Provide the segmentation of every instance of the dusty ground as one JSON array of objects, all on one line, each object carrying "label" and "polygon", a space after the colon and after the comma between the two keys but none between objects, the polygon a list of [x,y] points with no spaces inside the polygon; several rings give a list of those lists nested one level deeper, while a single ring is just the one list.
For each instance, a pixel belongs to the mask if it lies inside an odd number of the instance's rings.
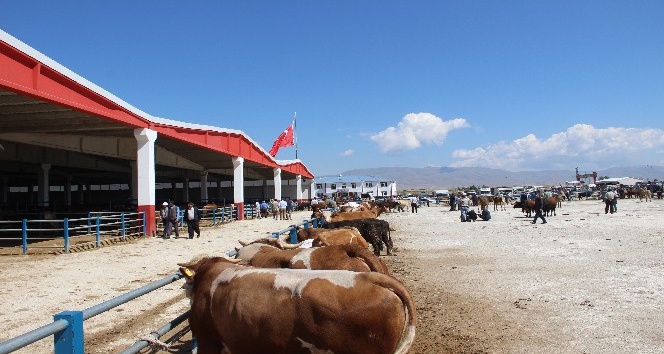
[{"label": "dusty ground", "polygon": [[[381,216],[396,230],[392,234],[397,249],[393,257],[383,256],[394,275],[410,288],[417,304],[420,323],[411,353],[664,353],[664,238],[663,201],[620,200],[616,215],[605,215],[600,201],[567,202],[547,224],[530,225],[518,210],[495,211],[490,222],[459,223],[458,214],[441,207],[420,208],[419,213],[396,213]],[[54,256],[1,256],[0,261],[3,285],[0,289],[0,341],[51,322],[53,314],[65,309],[84,309],[175,272],[177,262],[185,261],[197,254],[224,252],[237,245],[236,239],[250,240],[283,228],[293,222],[269,220],[242,221],[204,230],[201,239],[162,240],[158,238],[142,239],[126,244],[73,254]],[[85,322],[86,353],[118,352],[184,311],[187,306],[178,282]],[[21,353],[52,352],[52,339],[45,339],[31,346]],[[172,352],[185,353],[191,349],[189,333],[172,345]],[[295,215],[297,221],[308,218],[307,212]],[[166,335],[167,340],[183,333]]]}]

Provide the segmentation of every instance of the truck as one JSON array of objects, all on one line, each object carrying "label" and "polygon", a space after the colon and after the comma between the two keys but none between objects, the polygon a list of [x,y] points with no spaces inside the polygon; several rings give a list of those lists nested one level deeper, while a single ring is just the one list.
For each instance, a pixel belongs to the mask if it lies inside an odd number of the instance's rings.
[{"label": "truck", "polygon": [[450,194],[449,191],[450,190],[444,189],[440,190],[435,190],[435,197],[438,203],[449,203]]}]

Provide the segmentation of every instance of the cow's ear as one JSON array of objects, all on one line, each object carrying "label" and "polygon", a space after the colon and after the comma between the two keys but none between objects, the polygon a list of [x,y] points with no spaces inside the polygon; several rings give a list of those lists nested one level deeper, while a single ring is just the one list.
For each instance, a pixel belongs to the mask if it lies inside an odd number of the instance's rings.
[{"label": "cow's ear", "polygon": [[181,273],[188,281],[193,279],[194,275],[195,275],[195,271],[187,267],[180,267],[179,269]]}]

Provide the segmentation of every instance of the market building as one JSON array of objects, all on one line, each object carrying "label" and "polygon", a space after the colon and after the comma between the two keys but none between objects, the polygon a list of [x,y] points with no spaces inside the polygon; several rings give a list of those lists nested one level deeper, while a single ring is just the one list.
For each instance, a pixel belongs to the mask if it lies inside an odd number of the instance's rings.
[{"label": "market building", "polygon": [[145,213],[147,235],[155,234],[155,210],[164,200],[189,201],[197,203],[232,203],[238,206],[241,220],[244,202],[254,199],[288,197],[299,200],[308,200],[313,192],[313,175],[301,160],[276,160],[246,134],[239,130],[194,124],[152,116],[129,104],[0,29],[0,210],[39,208],[79,209],[108,206],[113,200]]},{"label": "market building", "polygon": [[372,198],[383,197],[388,198],[397,195],[397,190],[396,181],[374,176],[362,175],[347,175],[339,175],[337,176],[324,176],[318,177],[314,180],[315,186],[315,196],[320,198],[325,196],[328,197],[346,198],[353,199],[360,197]]}]

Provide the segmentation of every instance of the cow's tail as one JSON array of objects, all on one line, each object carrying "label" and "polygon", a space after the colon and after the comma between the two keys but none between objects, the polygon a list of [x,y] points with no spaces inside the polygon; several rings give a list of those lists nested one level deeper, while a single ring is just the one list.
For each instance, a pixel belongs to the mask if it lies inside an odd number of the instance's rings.
[{"label": "cow's tail", "polygon": [[405,317],[405,326],[398,344],[393,354],[406,354],[412,345],[415,338],[416,328],[418,320],[417,319],[416,307],[411,294],[405,286],[401,282],[390,276],[384,276],[377,273],[364,273],[371,277],[374,283],[390,290],[399,297],[404,307]]},{"label": "cow's tail", "polygon": [[355,247],[350,249],[347,253],[349,257],[358,258],[362,260],[367,266],[371,272],[376,272],[384,274],[389,274],[387,267],[380,259],[372,253],[366,248],[362,247]]}]

